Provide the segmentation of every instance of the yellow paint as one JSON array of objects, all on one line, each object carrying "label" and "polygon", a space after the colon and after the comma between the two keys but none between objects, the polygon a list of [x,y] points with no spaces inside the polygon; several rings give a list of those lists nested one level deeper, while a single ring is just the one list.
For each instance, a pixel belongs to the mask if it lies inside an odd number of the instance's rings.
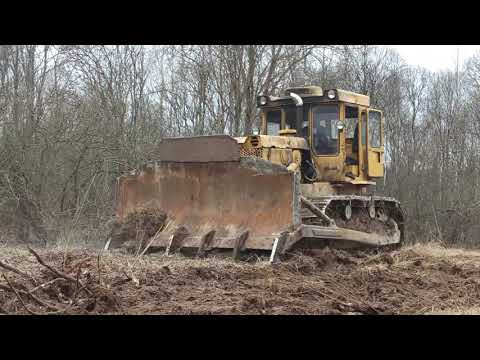
[{"label": "yellow paint", "polygon": [[380,132],[381,146],[376,148],[369,145],[368,148],[368,173],[369,177],[383,177],[384,173],[384,142],[383,137],[384,139],[383,132],[383,115],[381,111],[374,109],[381,113],[381,119],[382,119],[381,123]]},{"label": "yellow paint", "polygon": [[[313,131],[309,132],[308,142],[303,138],[296,135],[293,131],[280,131],[280,136],[272,136],[266,135],[266,111],[278,110],[282,105],[276,105],[275,101],[288,101],[288,97],[276,98],[261,111],[262,135],[237,139],[242,148],[251,148],[249,138],[256,138],[259,147],[263,149],[261,155],[264,159],[287,166],[292,163],[299,165],[301,161],[301,154],[299,150],[305,150],[309,149],[319,176],[318,181],[326,183],[349,183],[356,186],[362,186],[373,183],[376,178],[383,177],[384,171],[384,118],[381,112],[380,132],[381,146],[376,148],[370,147],[368,132],[368,112],[375,109],[369,108],[370,100],[368,96],[343,90],[336,89],[337,97],[332,100],[327,98],[327,91],[322,92],[318,89],[307,88],[302,92],[301,88],[296,88],[297,93],[307,100],[304,103],[304,109],[310,109],[307,117],[310,129],[313,129],[313,119],[311,107],[318,104],[339,104],[339,121],[345,122],[345,105],[357,107],[359,111],[358,154],[352,153],[352,140],[346,141],[345,130],[338,132],[338,153],[333,155],[315,155],[311,145],[313,141]],[[358,165],[346,165],[346,156],[358,160]],[[285,117],[282,115],[281,126],[282,130],[285,130]],[[362,142],[362,130],[365,134],[366,142]]]}]

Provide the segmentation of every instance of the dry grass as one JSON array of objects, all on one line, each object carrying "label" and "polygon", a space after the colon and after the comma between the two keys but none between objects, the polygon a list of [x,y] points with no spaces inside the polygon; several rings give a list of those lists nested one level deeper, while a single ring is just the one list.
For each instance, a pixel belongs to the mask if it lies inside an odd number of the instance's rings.
[{"label": "dry grass", "polygon": [[471,307],[465,308],[459,307],[447,309],[441,311],[437,311],[426,313],[429,315],[480,315],[480,307],[478,306],[473,306],[475,307]]},{"label": "dry grass", "polygon": [[418,244],[411,246],[405,249],[411,249],[423,255],[437,257],[441,258],[458,259],[462,260],[467,259],[472,259],[472,260],[480,258],[480,250],[469,250],[458,248],[448,248],[443,246],[439,243],[431,242],[433,243]]}]

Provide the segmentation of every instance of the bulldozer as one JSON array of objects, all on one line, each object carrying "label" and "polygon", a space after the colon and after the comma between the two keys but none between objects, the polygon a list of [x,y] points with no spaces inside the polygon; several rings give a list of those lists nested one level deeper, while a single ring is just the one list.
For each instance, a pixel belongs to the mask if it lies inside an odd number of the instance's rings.
[{"label": "bulldozer", "polygon": [[296,250],[314,250],[326,247],[345,248],[373,247],[378,248],[399,247],[404,241],[405,214],[396,198],[375,194],[376,182],[383,179],[385,163],[384,117],[382,111],[370,107],[369,96],[339,89],[324,90],[318,86],[300,86],[286,89],[281,96],[261,95],[256,98],[261,127],[251,135],[242,137],[223,135],[165,138],[160,141],[153,161],[118,179],[118,200],[117,217],[122,220],[130,213],[146,208],[161,209],[167,216],[168,226],[151,241],[150,248],[169,254],[192,250],[199,256],[206,256],[213,250],[233,252],[234,259],[249,251],[270,252],[270,261],[275,261],[283,255]]}]

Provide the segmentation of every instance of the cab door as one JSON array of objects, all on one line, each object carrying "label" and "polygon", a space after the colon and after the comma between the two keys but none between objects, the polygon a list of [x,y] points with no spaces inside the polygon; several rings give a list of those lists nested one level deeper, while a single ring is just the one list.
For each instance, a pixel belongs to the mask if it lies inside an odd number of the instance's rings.
[{"label": "cab door", "polygon": [[383,177],[384,173],[384,152],[383,119],[382,111],[371,109],[368,111],[367,126],[367,150],[368,164],[367,168],[369,177]]},{"label": "cab door", "polygon": [[365,180],[366,180],[368,172],[367,173],[368,163],[368,157],[367,134],[367,109],[361,109],[361,113],[360,115],[358,141],[359,145],[358,152],[360,177]]},{"label": "cab door", "polygon": [[343,119],[343,107],[338,103],[330,103],[326,104],[319,104],[311,106],[310,146],[312,150],[312,158],[318,171],[319,181],[341,181],[345,179],[343,171],[345,160],[345,148],[343,131],[340,131],[338,126],[340,119]]}]

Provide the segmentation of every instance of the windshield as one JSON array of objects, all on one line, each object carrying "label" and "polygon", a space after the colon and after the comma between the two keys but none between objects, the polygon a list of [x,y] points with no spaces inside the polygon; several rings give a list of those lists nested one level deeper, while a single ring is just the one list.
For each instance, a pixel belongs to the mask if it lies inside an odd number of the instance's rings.
[{"label": "windshield", "polygon": [[380,147],[381,145],[381,116],[380,112],[374,111],[370,111],[369,114],[368,135],[369,139],[369,146],[372,147]]},{"label": "windshield", "polygon": [[[285,120],[285,124],[286,128],[296,129],[297,125],[297,112],[299,109],[295,106],[284,106]],[[309,106],[306,104],[304,104],[301,109],[302,115],[301,132],[297,135],[303,137],[308,140],[308,118]]]},{"label": "windshield", "polygon": [[352,144],[352,152],[358,152],[358,135],[359,137],[358,130],[359,132],[358,124],[359,116],[358,107],[346,106],[345,109],[345,137],[347,140],[351,140]]},{"label": "windshield", "polygon": [[[266,121],[267,125],[266,134],[269,135],[278,135],[280,129],[283,129],[282,124],[282,111],[283,111],[286,129],[296,129],[297,114],[298,108],[295,106],[288,105],[290,106],[284,106],[276,110],[271,110],[266,113]],[[303,120],[301,126],[301,133],[298,135],[308,140],[308,120],[309,106],[305,105],[301,108]]]},{"label": "windshield", "polygon": [[274,111],[269,111],[267,114],[267,134],[270,135],[278,135],[281,125],[281,112],[280,110],[276,110]]},{"label": "windshield", "polygon": [[285,117],[285,124],[286,128],[292,129],[296,129],[296,116],[297,112],[296,111],[296,107],[292,106],[287,106],[289,107],[284,107]]},{"label": "windshield", "polygon": [[339,119],[338,105],[334,104],[327,105],[320,105],[313,107],[312,111],[313,121],[313,146],[317,155],[332,155],[338,153],[338,132],[337,123]]}]

